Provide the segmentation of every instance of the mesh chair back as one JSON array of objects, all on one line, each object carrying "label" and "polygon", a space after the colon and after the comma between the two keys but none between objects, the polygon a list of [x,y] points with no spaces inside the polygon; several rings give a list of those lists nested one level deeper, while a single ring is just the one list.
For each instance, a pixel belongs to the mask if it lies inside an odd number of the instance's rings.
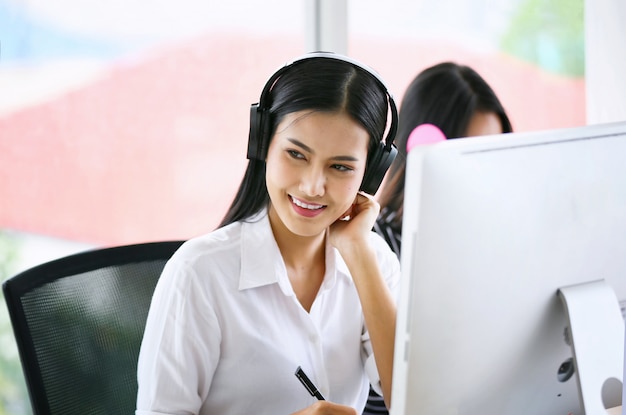
[{"label": "mesh chair back", "polygon": [[34,415],[134,414],[137,390],[136,370],[138,354],[153,291],[165,264],[183,241],[166,241],[99,249],[76,254],[46,263],[27,270],[5,281],[3,289],[19,351]]}]

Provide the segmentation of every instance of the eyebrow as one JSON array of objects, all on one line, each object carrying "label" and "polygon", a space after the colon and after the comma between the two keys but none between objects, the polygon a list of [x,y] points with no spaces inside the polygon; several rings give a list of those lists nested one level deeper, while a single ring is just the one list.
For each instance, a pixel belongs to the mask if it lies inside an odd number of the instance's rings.
[{"label": "eyebrow", "polygon": [[[315,151],[311,148],[305,144],[298,140],[293,138],[287,138],[287,140],[291,142],[293,144],[300,147],[304,150],[310,153],[315,153]],[[332,158],[333,160],[342,161],[350,161],[355,162],[359,160],[357,157],[345,155],[341,155],[343,156],[337,156]]]}]

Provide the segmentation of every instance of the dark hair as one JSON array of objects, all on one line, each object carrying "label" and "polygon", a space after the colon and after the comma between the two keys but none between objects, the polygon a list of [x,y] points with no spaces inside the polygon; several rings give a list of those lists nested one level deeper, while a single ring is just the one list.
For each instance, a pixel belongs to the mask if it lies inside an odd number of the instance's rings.
[{"label": "dark hair", "polygon": [[398,155],[389,169],[388,177],[379,199],[381,206],[381,217],[397,234],[401,233],[404,196],[406,153],[407,138],[416,126],[426,123],[435,124],[448,139],[465,138],[472,116],[478,112],[488,112],[497,114],[504,133],[512,132],[512,125],[498,97],[486,81],[474,70],[467,66],[449,62],[443,62],[425,69],[416,76],[407,89],[401,103],[399,113],[399,125],[396,140]]},{"label": "dark hair", "polygon": [[[374,76],[363,69],[343,60],[320,57],[313,57],[296,62],[276,80],[268,96],[270,138],[274,136],[277,127],[284,117],[292,113],[304,110],[311,110],[327,112],[337,112],[344,111],[363,127],[369,133],[370,139],[368,154],[380,144],[386,129],[388,108],[388,93]],[[218,227],[221,227],[237,221],[246,219],[257,213],[269,203],[269,196],[266,185],[266,166],[264,161],[251,159],[248,163],[243,179],[231,205]]]}]

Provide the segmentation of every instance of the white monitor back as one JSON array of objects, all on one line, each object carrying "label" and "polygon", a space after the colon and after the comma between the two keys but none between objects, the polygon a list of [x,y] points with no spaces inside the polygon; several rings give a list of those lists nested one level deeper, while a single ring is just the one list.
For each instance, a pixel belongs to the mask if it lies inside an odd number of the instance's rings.
[{"label": "white monitor back", "polygon": [[[577,376],[558,375],[559,367],[574,355],[566,334],[567,318],[557,292],[559,288],[603,279],[615,292],[608,309],[619,314],[626,298],[626,122],[569,129],[450,140],[413,149],[408,154],[401,259],[404,285],[398,309],[391,415],[490,415],[529,415],[582,414]],[[621,392],[623,377],[624,325],[620,315],[618,386]]]}]

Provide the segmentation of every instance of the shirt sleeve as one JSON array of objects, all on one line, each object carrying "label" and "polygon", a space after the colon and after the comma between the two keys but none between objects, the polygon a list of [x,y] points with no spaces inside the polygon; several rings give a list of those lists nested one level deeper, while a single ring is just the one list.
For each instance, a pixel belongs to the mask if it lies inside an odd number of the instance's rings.
[{"label": "shirt sleeve", "polygon": [[217,318],[193,269],[185,262],[175,256],[166,265],[155,290],[149,312],[138,362],[138,390],[136,415],[163,414],[197,414],[208,393],[213,375],[219,359],[220,331]]}]

